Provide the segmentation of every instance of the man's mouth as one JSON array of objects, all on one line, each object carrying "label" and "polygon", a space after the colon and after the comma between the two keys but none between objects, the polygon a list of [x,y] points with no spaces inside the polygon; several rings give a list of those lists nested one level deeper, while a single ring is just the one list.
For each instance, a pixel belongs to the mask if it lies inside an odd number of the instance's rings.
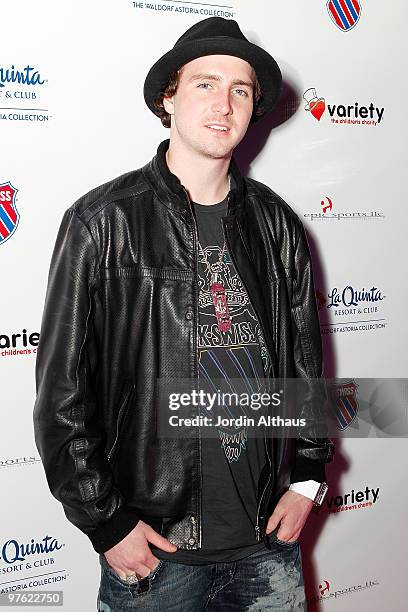
[{"label": "man's mouth", "polygon": [[228,133],[230,130],[231,129],[227,126],[220,124],[208,124],[204,127],[206,127],[215,132],[216,131],[222,133]]}]

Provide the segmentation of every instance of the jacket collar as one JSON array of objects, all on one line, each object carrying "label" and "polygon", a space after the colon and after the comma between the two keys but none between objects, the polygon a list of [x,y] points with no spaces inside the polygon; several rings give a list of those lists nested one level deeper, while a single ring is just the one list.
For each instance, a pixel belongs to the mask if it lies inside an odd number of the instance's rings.
[{"label": "jacket collar", "polygon": [[[159,144],[156,154],[150,162],[144,166],[142,170],[145,177],[152,185],[159,198],[165,205],[173,210],[180,212],[187,210],[188,206],[185,189],[177,176],[171,172],[167,165],[166,154],[169,146],[170,140],[166,139]],[[231,189],[228,208],[228,215],[235,215],[242,206],[245,187],[244,181],[239,169],[233,157],[232,156],[229,169],[235,180],[235,187]]]}]

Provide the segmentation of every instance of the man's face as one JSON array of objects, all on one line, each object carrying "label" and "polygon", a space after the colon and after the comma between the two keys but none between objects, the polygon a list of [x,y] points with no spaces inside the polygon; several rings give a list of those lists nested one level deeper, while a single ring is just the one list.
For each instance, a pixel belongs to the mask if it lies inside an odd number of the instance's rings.
[{"label": "man's face", "polygon": [[229,157],[234,149],[246,134],[253,110],[253,89],[254,71],[249,63],[237,57],[226,55],[212,55],[198,58],[189,62],[183,66],[177,90],[173,97],[163,100],[164,107],[171,115],[171,132],[170,139],[187,148],[210,158],[218,158]]}]

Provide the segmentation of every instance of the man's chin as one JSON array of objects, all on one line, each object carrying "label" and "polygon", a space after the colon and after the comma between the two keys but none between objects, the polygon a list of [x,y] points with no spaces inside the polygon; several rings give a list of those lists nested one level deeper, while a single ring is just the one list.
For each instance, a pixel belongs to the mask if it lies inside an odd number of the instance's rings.
[{"label": "man's chin", "polygon": [[210,144],[206,143],[202,148],[203,151],[206,156],[213,159],[223,159],[230,158],[235,146],[233,146],[229,143]]}]

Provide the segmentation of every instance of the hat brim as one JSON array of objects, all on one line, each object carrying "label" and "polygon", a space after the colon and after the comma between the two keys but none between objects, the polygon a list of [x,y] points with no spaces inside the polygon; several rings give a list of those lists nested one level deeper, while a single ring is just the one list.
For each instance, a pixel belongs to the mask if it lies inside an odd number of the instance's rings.
[{"label": "hat brim", "polygon": [[153,113],[157,115],[157,110],[154,105],[154,101],[166,87],[168,83],[169,75],[190,61],[199,57],[216,54],[236,56],[248,62],[255,70],[262,92],[262,98],[260,102],[264,112],[261,116],[252,115],[251,122],[255,122],[271,111],[279,96],[282,84],[282,75],[277,63],[271,55],[262,48],[251,42],[226,36],[217,36],[217,37],[194,40],[172,49],[160,58],[152,67],[147,74],[144,85],[144,98],[147,105]]}]

